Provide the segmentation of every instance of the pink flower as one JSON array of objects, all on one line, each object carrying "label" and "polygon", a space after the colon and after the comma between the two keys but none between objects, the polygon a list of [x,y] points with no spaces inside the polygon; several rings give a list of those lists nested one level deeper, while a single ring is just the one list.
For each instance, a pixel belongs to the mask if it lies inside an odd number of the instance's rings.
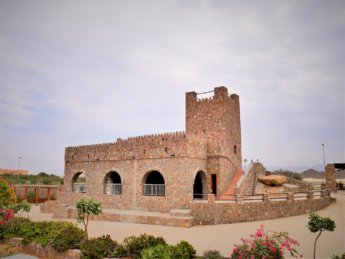
[{"label": "pink flower", "polygon": [[260,238],[263,237],[264,233],[263,226],[262,224],[261,228],[256,231],[255,236]]},{"label": "pink flower", "polygon": [[13,218],[14,214],[12,210],[8,209],[7,208],[4,214],[5,219],[8,220],[12,218]]}]

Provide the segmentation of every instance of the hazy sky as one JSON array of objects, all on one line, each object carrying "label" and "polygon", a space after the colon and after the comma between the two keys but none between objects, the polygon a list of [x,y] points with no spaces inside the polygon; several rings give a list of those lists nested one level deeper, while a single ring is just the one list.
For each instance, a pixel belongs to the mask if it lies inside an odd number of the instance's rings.
[{"label": "hazy sky", "polygon": [[325,144],[326,162],[345,162],[345,1],[210,1],[198,0],[192,1],[34,1],[0,0],[0,168],[18,168],[21,155],[21,168],[36,173],[43,171],[63,175],[64,165],[64,150],[66,146],[113,142],[119,137],[124,138],[145,134],[181,131],[185,129],[185,91],[203,92],[225,84],[231,93],[239,93],[241,104],[243,158],[259,160],[266,166],[323,165],[322,143]]}]

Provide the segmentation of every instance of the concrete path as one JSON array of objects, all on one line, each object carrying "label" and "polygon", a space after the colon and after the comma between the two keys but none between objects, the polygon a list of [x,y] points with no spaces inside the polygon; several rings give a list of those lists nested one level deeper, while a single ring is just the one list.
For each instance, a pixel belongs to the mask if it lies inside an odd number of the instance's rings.
[{"label": "concrete path", "polygon": [[[207,250],[214,249],[218,250],[225,256],[229,256],[233,248],[233,245],[240,243],[241,237],[248,237],[258,229],[260,225],[264,225],[266,231],[287,231],[292,239],[296,239],[300,244],[298,251],[304,255],[304,258],[312,258],[313,244],[316,234],[310,232],[306,227],[308,220],[308,215],[296,216],[271,220],[231,224],[202,226],[197,226],[190,228],[181,228],[162,226],[98,221],[90,221],[89,226],[89,233],[91,237],[96,237],[109,234],[115,240],[120,242],[127,236],[145,233],[164,237],[167,242],[171,244],[175,244],[181,240],[185,240],[191,243],[197,250],[197,254],[200,255]],[[330,258],[334,255],[340,255],[345,252],[345,192],[343,191],[331,196],[336,197],[337,202],[318,212],[322,216],[332,217],[336,224],[336,228],[334,232],[323,232],[318,241],[317,248],[317,258]],[[32,210],[29,214],[33,220],[51,220],[52,214],[41,214],[37,206],[33,206]],[[76,222],[75,220],[67,220],[69,221]],[[78,225],[82,228],[82,224]]]}]

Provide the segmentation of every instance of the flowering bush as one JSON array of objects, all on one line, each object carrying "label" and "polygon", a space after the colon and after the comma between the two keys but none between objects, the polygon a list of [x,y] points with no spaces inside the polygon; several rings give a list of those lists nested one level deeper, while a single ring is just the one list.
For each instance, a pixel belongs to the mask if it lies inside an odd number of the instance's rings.
[{"label": "flowering bush", "polygon": [[293,246],[299,246],[299,243],[295,240],[289,237],[287,232],[273,232],[270,236],[268,232],[264,232],[263,224],[260,229],[257,230],[255,234],[250,235],[251,239],[247,239],[241,238],[242,244],[236,245],[231,255],[231,259],[258,259],[256,258],[265,259],[279,259],[284,258],[284,253],[287,249],[291,256],[296,257],[302,257]]},{"label": "flowering bush", "polygon": [[0,224],[3,225],[9,220],[14,217],[14,212],[10,209],[0,209]]}]

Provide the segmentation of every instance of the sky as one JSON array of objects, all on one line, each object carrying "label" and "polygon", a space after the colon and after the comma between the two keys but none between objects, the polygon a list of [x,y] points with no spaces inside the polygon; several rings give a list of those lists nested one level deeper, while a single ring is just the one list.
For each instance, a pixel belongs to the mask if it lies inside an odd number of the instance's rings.
[{"label": "sky", "polygon": [[241,98],[242,156],[250,161],[259,159],[268,168],[275,167],[279,168],[304,166],[323,168],[323,142],[326,163],[345,162],[345,1],[294,1],[237,1],[231,0],[149,1],[86,1],[0,0],[0,168],[17,169],[26,169],[34,174],[43,172],[64,175],[64,147],[117,141],[115,139],[148,134],[181,131],[185,130],[185,92],[191,91],[202,92],[211,90],[217,86],[227,86],[229,93],[237,93]]}]

